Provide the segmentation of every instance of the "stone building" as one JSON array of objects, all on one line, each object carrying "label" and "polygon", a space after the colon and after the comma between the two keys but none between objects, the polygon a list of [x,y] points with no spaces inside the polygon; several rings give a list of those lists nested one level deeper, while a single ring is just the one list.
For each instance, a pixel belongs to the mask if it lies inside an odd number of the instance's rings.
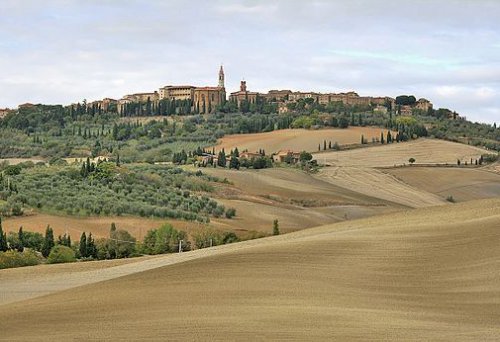
[{"label": "stone building", "polygon": [[12,110],[8,109],[10,108],[6,108],[4,109],[0,109],[0,118],[3,118],[9,114]]},{"label": "stone building", "polygon": [[195,87],[190,85],[186,85],[174,86],[169,85],[159,89],[159,100],[165,99],[172,100],[192,100],[194,95],[194,91]]},{"label": "stone building", "polygon": [[256,103],[258,98],[260,94],[257,92],[251,92],[247,90],[246,81],[241,81],[240,86],[240,90],[236,92],[231,93],[229,97],[229,100],[236,103],[238,107],[239,108],[240,108],[243,101],[245,101],[249,104]]},{"label": "stone building", "polygon": [[424,98],[421,98],[416,102],[415,107],[416,109],[424,111],[424,112],[428,112],[428,110],[433,108],[433,106],[431,102]]},{"label": "stone building", "polygon": [[205,87],[196,87],[193,92],[193,111],[197,112],[201,114],[207,114],[212,113],[216,110],[217,106],[222,105],[226,102],[225,79],[224,72],[222,64],[219,71],[218,80],[218,87],[212,87],[209,86]]},{"label": "stone building", "polygon": [[198,87],[194,89],[193,106],[193,110],[201,114],[206,114],[213,113],[217,107],[217,106],[225,104],[226,95],[224,87]]},{"label": "stone building", "polygon": [[262,96],[264,97],[266,101],[271,102],[285,102],[289,100],[289,95],[293,92],[290,90],[269,90],[267,94],[263,94]]}]

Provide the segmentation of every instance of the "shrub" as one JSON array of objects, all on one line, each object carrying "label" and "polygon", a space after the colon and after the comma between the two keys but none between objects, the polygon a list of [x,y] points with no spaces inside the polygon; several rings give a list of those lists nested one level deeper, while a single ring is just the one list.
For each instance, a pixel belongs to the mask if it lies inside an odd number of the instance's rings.
[{"label": "shrub", "polygon": [[481,160],[487,163],[492,163],[498,160],[498,155],[494,154],[484,154],[481,156]]},{"label": "shrub", "polygon": [[230,219],[236,215],[236,209],[232,208],[231,208],[227,209],[227,210],[225,214],[226,218]]},{"label": "shrub", "polygon": [[6,252],[0,252],[0,269],[11,268],[18,267],[31,266],[39,264],[39,259],[35,252],[27,250],[23,252],[13,251],[15,250],[10,250]]},{"label": "shrub", "polygon": [[449,202],[454,203],[456,202],[452,195],[450,195],[445,199]]},{"label": "shrub", "polygon": [[70,248],[66,246],[60,245],[55,245],[51,250],[49,255],[47,259],[48,263],[52,264],[59,263],[65,263],[77,261],[76,260],[75,252]]}]

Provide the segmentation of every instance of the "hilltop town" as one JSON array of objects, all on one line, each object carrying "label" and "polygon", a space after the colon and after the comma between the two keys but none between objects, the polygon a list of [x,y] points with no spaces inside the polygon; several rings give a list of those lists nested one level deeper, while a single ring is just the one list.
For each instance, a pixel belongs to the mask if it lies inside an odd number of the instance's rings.
[{"label": "hilltop town", "polygon": [[92,102],[88,105],[99,107],[106,111],[115,106],[120,113],[125,112],[131,104],[150,103],[152,113],[161,110],[161,101],[183,103],[181,111],[187,107],[190,113],[205,114],[213,113],[224,106],[228,100],[230,108],[245,112],[252,111],[250,108],[265,104],[270,105],[277,113],[285,113],[296,108],[297,104],[302,100],[315,102],[322,105],[327,105],[333,103],[341,103],[347,106],[355,106],[363,108],[369,108],[377,112],[387,113],[389,111],[406,116],[410,116],[415,112],[426,113],[433,109],[433,104],[428,100],[423,98],[410,100],[403,103],[397,103],[396,99],[388,96],[375,97],[371,96],[360,96],[354,91],[342,93],[321,93],[312,91],[306,92],[287,90],[270,90],[266,93],[255,92],[248,90],[246,81],[242,80],[238,91],[232,92],[227,96],[225,85],[225,78],[223,66],[221,64],[218,76],[218,86],[171,85],[163,86],[158,91],[129,94],[117,100],[109,98]]},{"label": "hilltop town", "polygon": [[[402,96],[394,98],[387,96],[360,96],[357,92],[353,91],[338,93],[323,93],[312,91],[270,90],[266,93],[251,91],[247,88],[247,82],[242,80],[238,91],[227,94],[225,86],[225,76],[222,64],[219,69],[217,86],[171,85],[163,86],[156,91],[128,94],[119,99],[106,98],[90,102],[85,105],[101,112],[116,112],[122,115],[183,114],[211,114],[217,111],[232,112],[232,111],[249,112],[261,111],[265,105],[267,111],[281,114],[303,108],[306,104],[314,103],[324,106],[339,104],[358,110],[367,110],[384,114],[389,113],[405,116],[411,116],[416,113],[426,114],[433,110],[433,104],[428,100],[424,98],[417,99],[412,96]],[[0,110],[0,119],[14,110],[6,108]],[[447,118],[459,119],[459,115],[455,112],[447,111]],[[19,106],[20,108],[33,107],[32,103],[26,103]],[[75,102],[72,106],[78,106]]]}]

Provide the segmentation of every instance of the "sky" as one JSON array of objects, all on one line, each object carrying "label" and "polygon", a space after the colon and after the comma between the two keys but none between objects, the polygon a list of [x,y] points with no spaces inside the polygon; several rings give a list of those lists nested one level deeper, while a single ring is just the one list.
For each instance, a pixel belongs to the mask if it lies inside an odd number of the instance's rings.
[{"label": "sky", "polygon": [[436,108],[451,108],[472,121],[500,123],[500,0],[452,0],[442,1],[420,0],[329,0],[304,1],[286,0],[239,1],[219,0],[205,1],[111,0],[0,0],[0,107],[15,107],[22,103],[70,104],[85,99],[89,101],[108,97],[117,99],[128,93],[153,91],[165,85],[188,84],[199,86],[216,86],[220,63],[224,64],[227,92],[238,91],[240,80],[245,79],[249,90],[266,92],[271,89],[284,89],[325,92],[355,91],[364,96],[397,96],[403,94],[411,94],[431,100]]}]

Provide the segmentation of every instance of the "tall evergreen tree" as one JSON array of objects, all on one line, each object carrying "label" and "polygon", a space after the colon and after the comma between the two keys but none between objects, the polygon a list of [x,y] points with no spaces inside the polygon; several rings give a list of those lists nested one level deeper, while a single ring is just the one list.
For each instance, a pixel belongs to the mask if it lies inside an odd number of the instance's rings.
[{"label": "tall evergreen tree", "polygon": [[6,233],[3,232],[2,223],[2,222],[0,217],[0,252],[4,252],[8,250],[8,247]]},{"label": "tall evergreen tree", "polygon": [[18,241],[19,239],[18,246],[18,250],[19,252],[23,252],[24,250],[25,239],[22,225],[19,229],[18,234]]},{"label": "tall evergreen tree", "polygon": [[390,143],[392,143],[392,135],[390,131],[388,131],[387,134],[387,141],[388,145]]},{"label": "tall evergreen tree", "polygon": [[82,258],[84,258],[88,256],[87,249],[87,240],[85,232],[83,232],[80,239],[79,250],[81,259]]},{"label": "tall evergreen tree", "polygon": [[44,241],[43,240],[41,251],[43,256],[47,258],[51,250],[54,246],[55,245],[53,232],[52,228],[48,225],[46,229]]},{"label": "tall evergreen tree", "polygon": [[87,251],[87,255],[88,257],[97,258],[97,250],[94,239],[93,240],[92,233],[89,233],[89,235],[87,238],[87,247],[86,245]]},{"label": "tall evergreen tree", "polygon": [[276,218],[273,222],[273,235],[279,235],[280,233],[279,228],[279,224],[277,219]]}]

